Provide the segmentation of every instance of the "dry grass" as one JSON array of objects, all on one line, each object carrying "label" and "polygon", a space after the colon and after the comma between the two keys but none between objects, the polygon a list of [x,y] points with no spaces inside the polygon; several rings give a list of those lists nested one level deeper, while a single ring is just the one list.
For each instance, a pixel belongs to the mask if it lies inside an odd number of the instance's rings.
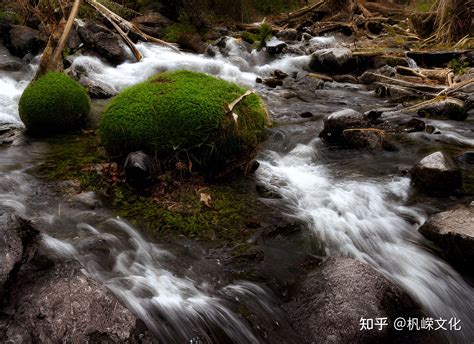
[{"label": "dry grass", "polygon": [[440,43],[455,43],[465,36],[469,34],[472,28],[472,14],[474,11],[474,0],[438,0],[436,13],[435,26],[436,30],[435,35],[436,41]]}]

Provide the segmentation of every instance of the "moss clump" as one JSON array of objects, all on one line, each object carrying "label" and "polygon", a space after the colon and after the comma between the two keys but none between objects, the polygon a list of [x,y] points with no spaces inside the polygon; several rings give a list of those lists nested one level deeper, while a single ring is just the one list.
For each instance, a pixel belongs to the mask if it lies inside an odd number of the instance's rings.
[{"label": "moss clump", "polygon": [[253,156],[259,142],[263,137],[266,121],[266,112],[259,97],[255,94],[251,94],[238,103],[233,112],[238,115],[236,122],[231,114],[227,113],[227,105],[245,93],[245,89],[235,84],[227,82],[205,74],[187,71],[164,72],[144,82],[126,89],[111,102],[102,115],[99,127],[99,134],[107,151],[116,156],[124,156],[129,152],[141,150],[160,159],[165,166],[172,166],[177,162],[191,162],[193,166],[213,175],[220,172]]},{"label": "moss clump", "polygon": [[[237,177],[230,181],[221,180],[207,186],[201,178],[194,180],[181,180],[167,172],[171,180],[165,180],[166,176],[162,176],[162,181],[151,194],[137,194],[128,188],[121,180],[115,164],[108,162],[105,152],[93,132],[80,135],[74,134],[60,135],[44,140],[49,149],[42,162],[28,172],[49,182],[70,181],[78,181],[79,189],[71,192],[95,191],[105,205],[114,215],[122,217],[155,237],[180,234],[204,239],[223,240],[227,243],[237,241],[245,241],[252,232],[246,227],[247,219],[257,216],[262,210],[263,205],[252,191],[252,185],[246,177]],[[211,209],[201,202],[199,192],[205,192],[212,196]],[[66,200],[71,198],[69,192],[63,183],[58,183],[58,193],[66,193]],[[164,188],[165,183],[170,187]]]},{"label": "moss clump", "polygon": [[25,90],[19,102],[19,112],[21,118],[29,132],[36,134],[46,135],[51,133],[68,132],[79,128],[84,122],[90,110],[90,100],[84,88],[78,83],[62,73],[54,72],[46,75],[31,83]]}]

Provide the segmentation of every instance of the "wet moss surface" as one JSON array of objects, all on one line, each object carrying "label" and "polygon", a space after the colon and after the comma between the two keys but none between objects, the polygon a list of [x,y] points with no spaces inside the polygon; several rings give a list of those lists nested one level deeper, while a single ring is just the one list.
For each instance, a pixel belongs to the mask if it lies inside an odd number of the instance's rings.
[{"label": "wet moss surface", "polygon": [[[81,184],[76,192],[95,191],[106,208],[110,209],[115,216],[123,217],[155,238],[165,235],[183,235],[202,239],[231,242],[244,241],[251,235],[254,228],[258,226],[258,220],[253,220],[265,207],[258,198],[258,194],[252,190],[252,182],[243,176],[229,180],[206,183],[201,177],[185,177],[169,173],[162,176],[156,186],[143,192],[137,192],[126,185],[122,173],[117,164],[109,161],[94,132],[92,131],[81,135],[73,134],[47,139],[49,150],[41,164],[30,172],[46,181],[56,183],[58,192],[66,198],[71,197],[63,186],[62,181],[74,181]],[[209,206],[200,200],[202,194],[211,196]]]}]

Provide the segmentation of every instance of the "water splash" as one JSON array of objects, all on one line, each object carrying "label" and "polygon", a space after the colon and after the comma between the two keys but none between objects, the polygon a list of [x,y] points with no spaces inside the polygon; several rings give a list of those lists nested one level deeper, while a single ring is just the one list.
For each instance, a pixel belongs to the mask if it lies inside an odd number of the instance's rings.
[{"label": "water splash", "polygon": [[258,171],[258,178],[267,188],[282,195],[294,215],[306,221],[317,238],[323,242],[327,255],[338,254],[354,257],[371,265],[402,286],[430,312],[429,316],[446,318],[456,317],[464,322],[463,332],[451,334],[465,340],[474,336],[474,328],[470,320],[474,312],[474,303],[465,302],[471,299],[474,291],[450,266],[419,246],[424,240],[416,229],[426,220],[421,210],[405,206],[410,190],[410,182],[408,178],[393,177],[375,181],[342,179],[336,178],[328,167],[318,161],[313,161],[317,155],[315,145],[319,139],[307,145],[298,145],[289,154],[282,156],[274,152],[267,152]]},{"label": "water splash", "polygon": [[[188,278],[178,276],[167,269],[163,261],[178,259],[169,252],[146,240],[130,225],[119,219],[110,219],[95,227],[89,224],[83,223],[77,225],[78,232],[87,232],[90,236],[74,244],[43,234],[43,240],[46,247],[62,257],[70,257],[79,260],[92,278],[101,282],[107,287],[132,311],[146,323],[148,329],[162,342],[188,342],[194,338],[199,338],[200,342],[210,343],[228,341],[235,343],[253,343],[258,342],[247,322],[230,307],[236,301],[257,312],[277,321],[280,317],[279,312],[266,291],[257,285],[247,282],[235,283],[216,290],[206,283],[199,284]],[[106,250],[97,250],[92,241],[103,246]],[[107,232],[100,230],[100,226],[109,228]],[[116,234],[109,233],[112,229]]]}]

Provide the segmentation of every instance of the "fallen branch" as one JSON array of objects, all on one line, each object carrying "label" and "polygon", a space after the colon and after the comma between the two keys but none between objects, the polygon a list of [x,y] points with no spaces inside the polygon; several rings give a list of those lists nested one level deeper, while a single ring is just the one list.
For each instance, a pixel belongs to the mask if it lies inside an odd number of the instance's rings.
[{"label": "fallen branch", "polygon": [[402,66],[396,66],[396,69],[399,74],[406,75],[405,73],[407,73],[407,74],[420,77],[424,79],[428,78],[427,76],[414,69],[408,67]]},{"label": "fallen branch", "polygon": [[233,112],[233,110],[235,107],[237,105],[246,97],[254,93],[254,91],[248,90],[245,93],[236,99],[231,103],[228,106],[228,114],[231,114],[236,124],[238,123],[238,115]]},{"label": "fallen branch", "polygon": [[420,84],[397,79],[389,77],[375,73],[367,72],[363,74],[375,81],[381,82],[393,85],[396,85],[418,90],[429,94],[434,95],[441,91],[445,91],[445,87],[441,86]]},{"label": "fallen branch", "polygon": [[154,37],[148,35],[142,31],[135,25],[119,16],[95,0],[85,0],[87,4],[88,4],[98,11],[101,15],[108,19],[113,21],[127,34],[130,32],[132,32],[139,36],[142,40],[155,43],[169,48],[179,52],[179,49],[174,45]]}]

